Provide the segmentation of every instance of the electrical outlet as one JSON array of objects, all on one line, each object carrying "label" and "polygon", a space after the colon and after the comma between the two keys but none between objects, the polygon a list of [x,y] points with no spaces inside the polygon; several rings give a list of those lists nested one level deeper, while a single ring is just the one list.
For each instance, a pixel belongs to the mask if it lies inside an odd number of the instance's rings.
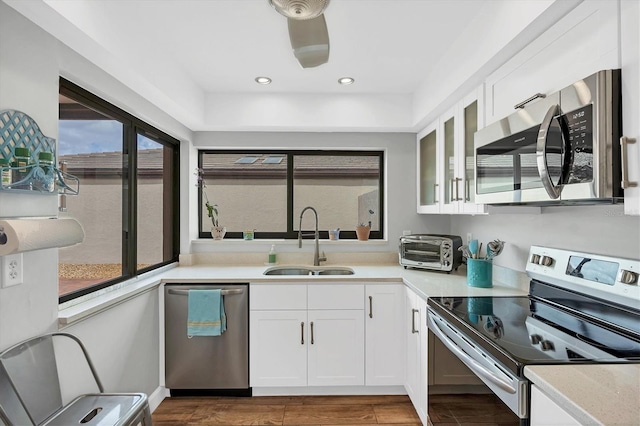
[{"label": "electrical outlet", "polygon": [[1,287],[8,287],[21,284],[23,283],[23,256],[21,252],[17,254],[7,255],[0,257],[0,283]]},{"label": "electrical outlet", "polygon": [[470,242],[473,238],[472,233],[468,232],[470,233],[467,233],[466,240],[466,244],[467,246],[471,243]]}]

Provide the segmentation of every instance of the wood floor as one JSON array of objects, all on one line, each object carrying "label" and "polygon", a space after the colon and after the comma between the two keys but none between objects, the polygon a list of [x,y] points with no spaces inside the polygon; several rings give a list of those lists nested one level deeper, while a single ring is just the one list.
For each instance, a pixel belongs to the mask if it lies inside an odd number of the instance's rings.
[{"label": "wood floor", "polygon": [[[154,426],[243,425],[392,425],[421,425],[419,418],[407,396],[303,396],[291,397],[257,397],[247,398],[225,397],[177,397],[165,399],[153,414]],[[489,426],[519,424],[512,413],[491,395],[439,395],[430,397],[429,415],[434,426],[464,425],[469,424]]]}]

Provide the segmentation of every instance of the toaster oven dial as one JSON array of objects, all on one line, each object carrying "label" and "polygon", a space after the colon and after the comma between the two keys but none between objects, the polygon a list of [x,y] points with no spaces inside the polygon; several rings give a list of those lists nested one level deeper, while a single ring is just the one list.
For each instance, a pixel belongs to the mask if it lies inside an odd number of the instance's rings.
[{"label": "toaster oven dial", "polygon": [[531,258],[531,263],[535,264],[539,264],[540,262],[540,256],[536,254],[533,254]]}]

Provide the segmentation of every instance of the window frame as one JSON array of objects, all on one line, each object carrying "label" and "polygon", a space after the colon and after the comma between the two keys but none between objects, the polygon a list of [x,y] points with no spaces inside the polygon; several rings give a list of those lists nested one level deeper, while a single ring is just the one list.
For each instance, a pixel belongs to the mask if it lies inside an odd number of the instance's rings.
[{"label": "window frame", "polygon": [[[123,129],[122,225],[122,275],[63,295],[59,296],[59,304],[90,294],[178,261],[179,253],[180,231],[179,227],[180,215],[179,203],[180,195],[180,141],[173,137],[83,88],[60,76],[59,81],[59,94],[78,102],[104,115],[122,123]],[[168,223],[170,230],[165,238],[170,237],[170,259],[137,270],[137,143],[138,133],[162,145],[172,149],[170,187],[171,193],[168,205],[163,205],[164,223]]]},{"label": "window frame", "polygon": [[[287,158],[286,182],[287,188],[287,200],[286,205],[287,213],[287,230],[283,232],[265,232],[255,231],[254,239],[282,239],[289,240],[298,238],[298,231],[293,230],[300,218],[293,213],[294,171],[294,157],[303,155],[314,156],[378,156],[379,171],[378,186],[379,195],[378,206],[379,229],[370,231],[369,240],[384,240],[384,227],[385,221],[384,210],[385,150],[363,150],[347,149],[343,150],[327,149],[311,149],[307,150],[299,149],[282,149],[242,148],[240,149],[199,149],[197,157],[199,170],[203,168],[203,155],[208,154],[231,154],[246,155],[258,152],[264,155],[281,155]],[[198,237],[202,239],[211,239],[210,232],[202,231],[203,217],[203,200],[202,191],[198,190]],[[356,240],[357,238],[355,227],[351,230],[340,229],[340,240]],[[224,239],[241,240],[243,236],[241,231],[233,231],[227,230]],[[328,230],[319,230],[319,239],[329,239]]]}]

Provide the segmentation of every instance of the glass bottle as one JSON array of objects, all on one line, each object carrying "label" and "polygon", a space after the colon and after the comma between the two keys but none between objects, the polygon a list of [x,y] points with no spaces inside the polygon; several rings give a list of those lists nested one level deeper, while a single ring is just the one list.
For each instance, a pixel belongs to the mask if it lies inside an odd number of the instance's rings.
[{"label": "glass bottle", "polygon": [[27,148],[17,147],[14,149],[14,153],[13,172],[12,181],[16,183],[21,181],[25,179],[29,174],[30,157],[30,150]]},{"label": "glass bottle", "polygon": [[2,187],[6,187],[11,185],[12,181],[12,170],[9,168],[10,164],[9,160],[4,158],[0,157],[0,161],[1,177],[0,183]]},{"label": "glass bottle", "polygon": [[48,151],[41,151],[38,155],[38,164],[44,173],[45,174],[41,178],[42,189],[48,192],[53,192],[54,188],[55,180],[54,181],[53,154]]}]

